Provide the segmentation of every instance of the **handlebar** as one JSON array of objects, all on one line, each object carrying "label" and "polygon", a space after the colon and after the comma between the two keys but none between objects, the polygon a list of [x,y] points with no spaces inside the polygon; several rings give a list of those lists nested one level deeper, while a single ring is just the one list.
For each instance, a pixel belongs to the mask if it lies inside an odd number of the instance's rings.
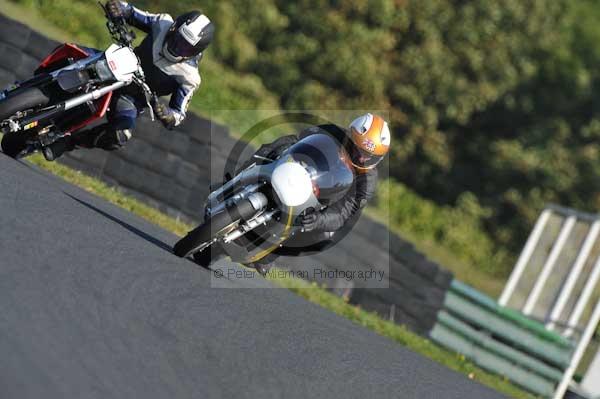
[{"label": "handlebar", "polygon": [[100,2],[97,2],[103,10],[107,21],[106,25],[114,41],[119,44],[129,47],[133,47],[133,42],[136,37],[135,33],[129,27],[124,17],[122,16],[115,18],[111,16],[106,6]]},{"label": "handlebar", "polygon": [[[128,47],[133,48],[133,42],[136,37],[135,32],[130,29],[125,17],[121,16],[117,17],[112,17],[106,5],[99,2],[98,3],[103,10],[107,21],[106,25],[114,41],[118,44]],[[142,71],[134,77],[133,82],[142,90],[150,111],[150,116],[153,121],[155,120],[155,115],[152,104],[155,104],[156,94],[153,92],[145,81],[143,71]]]},{"label": "handlebar", "polygon": [[[107,21],[106,25],[110,34],[116,43],[133,49],[133,42],[136,37],[135,33],[130,29],[125,17],[121,16],[117,17],[112,17],[107,6],[99,1],[98,3],[104,12]],[[142,91],[150,110],[151,119],[154,121],[155,118],[153,109],[151,105],[155,96],[156,96],[149,87],[145,81],[143,70],[134,77],[133,81]]]}]

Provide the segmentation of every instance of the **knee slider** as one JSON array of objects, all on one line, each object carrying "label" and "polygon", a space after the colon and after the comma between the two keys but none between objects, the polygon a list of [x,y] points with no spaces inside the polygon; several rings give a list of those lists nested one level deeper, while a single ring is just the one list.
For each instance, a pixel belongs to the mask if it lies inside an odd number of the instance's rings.
[{"label": "knee slider", "polygon": [[132,130],[130,129],[120,129],[115,131],[117,144],[120,146],[126,145],[125,144],[131,139],[132,135]]}]

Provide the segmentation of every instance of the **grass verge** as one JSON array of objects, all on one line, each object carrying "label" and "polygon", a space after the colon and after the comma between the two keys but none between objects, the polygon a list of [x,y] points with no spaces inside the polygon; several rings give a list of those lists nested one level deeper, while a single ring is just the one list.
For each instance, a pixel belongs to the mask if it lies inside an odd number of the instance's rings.
[{"label": "grass verge", "polygon": [[112,187],[101,181],[85,174],[58,163],[54,162],[47,162],[39,153],[26,159],[31,163],[61,178],[66,181],[100,197],[120,207],[180,236],[182,236],[194,227],[172,218],[141,202],[125,195],[116,188]]},{"label": "grass verge", "polygon": [[[413,333],[404,327],[383,319],[374,313],[368,312],[356,306],[349,304],[343,299],[314,284],[299,279],[289,278],[270,279],[277,284],[316,304],[394,341],[453,370],[466,375],[471,379],[479,382],[507,395],[517,398],[532,398],[535,397],[522,390],[503,377],[482,370],[469,361],[462,355],[445,350],[432,342]],[[119,190],[85,174],[60,164],[46,162],[41,155],[36,155],[29,158],[30,162],[70,183],[75,185],[180,236],[184,234],[193,227],[172,218],[153,208],[123,194]]]}]

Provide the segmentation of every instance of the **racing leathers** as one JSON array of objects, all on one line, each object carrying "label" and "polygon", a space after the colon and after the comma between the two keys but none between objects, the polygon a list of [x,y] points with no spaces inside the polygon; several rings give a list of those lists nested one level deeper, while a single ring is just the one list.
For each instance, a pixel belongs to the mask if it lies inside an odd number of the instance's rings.
[{"label": "racing leathers", "polygon": [[[295,256],[306,255],[322,251],[340,240],[344,235],[345,228],[350,228],[359,217],[363,209],[375,193],[378,179],[377,168],[366,170],[356,171],[355,180],[351,189],[337,202],[314,214],[303,221],[305,227],[304,232],[296,235],[285,242],[283,246],[278,248],[264,258],[253,264],[263,275],[268,269],[268,265],[274,261],[278,256]],[[324,133],[331,135],[342,145],[348,145],[348,133],[342,128],[332,124],[328,125],[321,125],[302,131],[298,136],[294,135],[284,136],[269,144],[265,144],[258,149],[255,155],[270,159],[276,159],[290,146],[299,140],[311,134]]]},{"label": "racing leathers", "polygon": [[[148,34],[134,51],[139,58],[149,87],[159,97],[171,95],[168,105],[157,100],[153,106],[156,116],[167,129],[172,129],[184,121],[190,101],[201,82],[198,67],[202,54],[180,62],[172,62],[163,55],[163,44],[166,36],[174,21],[170,14],[153,14],[140,10],[125,2],[120,2],[123,14],[127,22],[132,26]],[[107,150],[115,150],[124,145],[131,137],[138,117],[146,108],[146,99],[139,89],[133,84],[114,93],[107,116],[107,122],[95,127],[58,141],[52,145],[55,158],[77,146],[89,148],[97,147]],[[89,52],[99,51],[85,48]]]}]

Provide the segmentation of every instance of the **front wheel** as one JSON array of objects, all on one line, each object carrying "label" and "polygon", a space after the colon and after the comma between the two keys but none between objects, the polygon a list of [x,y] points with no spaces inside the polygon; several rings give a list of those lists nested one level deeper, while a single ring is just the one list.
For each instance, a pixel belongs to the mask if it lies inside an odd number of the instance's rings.
[{"label": "front wheel", "polygon": [[12,158],[20,158],[29,155],[33,152],[30,151],[25,151],[29,146],[27,142],[28,138],[28,135],[22,132],[12,132],[3,135],[1,143],[2,152],[6,155]]},{"label": "front wheel", "polygon": [[218,244],[214,244],[200,251],[193,253],[193,258],[196,263],[204,268],[208,268],[210,265],[223,250],[219,251]]},{"label": "front wheel", "polygon": [[214,240],[224,236],[235,229],[241,222],[250,218],[257,212],[250,201],[246,199],[228,208],[224,211],[207,218],[205,222],[189,233],[175,244],[173,251],[176,256],[185,257],[201,249],[208,251],[208,247]]},{"label": "front wheel", "polygon": [[[50,99],[38,88],[29,88],[13,95],[9,95],[6,99],[0,101],[0,122],[7,119],[20,111],[25,111],[34,108],[47,105]],[[30,135],[20,131],[7,133],[3,136],[1,144],[2,150],[5,155],[16,158],[28,155],[29,153],[25,151],[27,148],[27,141]]]},{"label": "front wheel", "polygon": [[34,88],[29,88],[13,95],[9,95],[6,99],[0,101],[0,121],[4,121],[18,112],[27,110],[38,107],[47,105],[50,100],[40,89],[33,87]]}]

